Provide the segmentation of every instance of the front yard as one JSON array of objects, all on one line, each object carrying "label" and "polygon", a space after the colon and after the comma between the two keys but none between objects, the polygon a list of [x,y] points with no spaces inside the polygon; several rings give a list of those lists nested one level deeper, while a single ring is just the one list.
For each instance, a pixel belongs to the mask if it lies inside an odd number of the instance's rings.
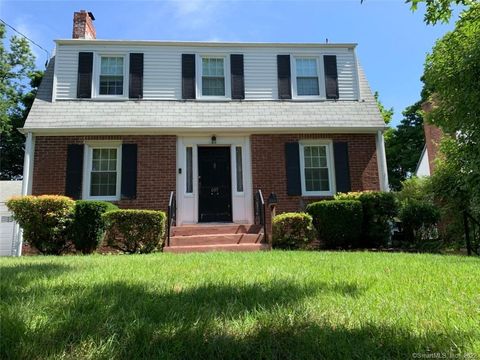
[{"label": "front yard", "polygon": [[321,358],[424,358],[436,353],[480,360],[480,259],[452,256],[374,253],[290,252],[273,251],[253,253],[219,253],[179,255],[163,254],[121,256],[85,256],[0,258],[1,340],[0,358],[102,358],[106,359],[135,358],[246,358],[316,359]]}]

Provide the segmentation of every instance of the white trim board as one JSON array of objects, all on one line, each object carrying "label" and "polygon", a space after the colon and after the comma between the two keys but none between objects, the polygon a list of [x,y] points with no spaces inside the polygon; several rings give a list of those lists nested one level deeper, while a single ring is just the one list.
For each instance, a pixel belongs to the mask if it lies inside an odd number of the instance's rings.
[{"label": "white trim board", "polygon": [[[232,219],[234,223],[253,223],[253,200],[251,158],[250,140],[249,136],[216,136],[216,143],[212,145],[211,135],[206,136],[183,136],[177,138],[177,167],[176,171],[177,221],[178,225],[187,224],[194,224],[198,222],[198,146],[226,146],[230,147],[232,196]],[[237,192],[236,165],[235,147],[242,146],[243,178],[244,192]],[[186,193],[186,147],[192,147],[192,161],[193,193]]]}]

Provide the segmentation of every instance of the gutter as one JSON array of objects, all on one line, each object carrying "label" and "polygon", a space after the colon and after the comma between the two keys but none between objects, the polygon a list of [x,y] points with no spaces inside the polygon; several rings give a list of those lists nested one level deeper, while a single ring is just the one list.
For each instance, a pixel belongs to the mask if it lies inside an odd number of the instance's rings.
[{"label": "gutter", "polygon": [[19,129],[17,130],[23,134],[32,133],[36,135],[52,136],[69,135],[162,135],[190,134],[194,135],[203,134],[226,134],[290,134],[307,133],[344,134],[359,133],[368,134],[376,134],[378,131],[383,132],[386,128],[385,126],[375,127],[288,127],[283,128],[259,127],[233,128],[235,127],[184,127],[186,128],[170,127],[161,128],[155,127],[126,127],[104,128],[36,128],[32,127]]}]

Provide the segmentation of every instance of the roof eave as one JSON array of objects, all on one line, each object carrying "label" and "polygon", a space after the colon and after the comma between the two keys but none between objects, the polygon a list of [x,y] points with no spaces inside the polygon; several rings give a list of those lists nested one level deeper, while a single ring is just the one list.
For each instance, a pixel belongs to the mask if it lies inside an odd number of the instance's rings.
[{"label": "roof eave", "polygon": [[368,127],[296,127],[274,128],[264,127],[242,128],[214,127],[182,128],[174,127],[170,128],[150,127],[133,127],[97,128],[28,128],[17,129],[23,134],[30,133],[37,135],[51,136],[68,135],[76,134],[74,135],[154,135],[161,134],[165,135],[188,134],[196,135],[201,134],[233,134],[271,134],[304,133],[366,133],[374,133],[385,130],[385,126],[372,126]]},{"label": "roof eave", "polygon": [[250,42],[206,41],[184,41],[162,40],[129,40],[89,39],[57,39],[53,41],[58,45],[78,45],[79,43],[89,45],[131,45],[156,46],[160,45],[165,46],[194,46],[217,47],[229,46],[236,47],[289,47],[338,48],[356,48],[357,43],[296,43],[254,42]]}]

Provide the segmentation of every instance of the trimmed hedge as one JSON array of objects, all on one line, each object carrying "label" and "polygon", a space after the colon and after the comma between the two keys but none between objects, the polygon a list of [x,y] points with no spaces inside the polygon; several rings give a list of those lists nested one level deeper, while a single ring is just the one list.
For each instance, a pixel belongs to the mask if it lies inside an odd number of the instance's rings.
[{"label": "trimmed hedge", "polygon": [[399,214],[400,221],[402,222],[402,226],[404,233],[404,241],[409,244],[420,243],[427,240],[431,240],[439,236],[436,227],[436,226],[440,219],[440,211],[431,203],[425,201],[413,200],[407,200],[402,202]]},{"label": "trimmed hedge", "polygon": [[108,245],[127,253],[150,253],[163,245],[163,240],[165,231],[166,215],[163,211],[141,210],[113,210],[103,214],[102,217],[106,222],[106,239]]},{"label": "trimmed hedge", "polygon": [[101,244],[103,239],[105,227],[105,222],[101,215],[107,212],[118,209],[117,205],[103,201],[77,200],[75,204],[75,208],[73,218],[74,219],[71,236],[76,249],[85,254],[93,253]]},{"label": "trimmed hedge", "polygon": [[315,239],[315,233],[312,221],[312,217],[306,213],[285,213],[275,216],[272,222],[272,243],[273,247],[292,249],[305,247]]},{"label": "trimmed hedge", "polygon": [[362,192],[340,193],[334,196],[336,200],[356,200],[362,202],[363,214],[363,220],[361,241],[358,245],[363,248],[368,248],[384,246],[388,245],[391,233],[391,226],[398,211],[398,204],[394,192],[386,192],[366,191]]},{"label": "trimmed hedge", "polygon": [[326,248],[344,248],[357,247],[361,236],[363,215],[362,206],[361,202],[352,200],[326,200],[324,201],[316,202],[308,205],[306,211],[312,216],[314,225],[317,230],[320,239],[324,244]]},{"label": "trimmed hedge", "polygon": [[16,197],[7,201],[6,206],[13,212],[13,216],[23,230],[23,236],[26,243],[37,249],[40,253],[45,254],[59,255],[66,251],[69,247],[69,233],[71,227],[75,202],[71,199],[64,196],[46,195],[40,196],[30,196]]}]

